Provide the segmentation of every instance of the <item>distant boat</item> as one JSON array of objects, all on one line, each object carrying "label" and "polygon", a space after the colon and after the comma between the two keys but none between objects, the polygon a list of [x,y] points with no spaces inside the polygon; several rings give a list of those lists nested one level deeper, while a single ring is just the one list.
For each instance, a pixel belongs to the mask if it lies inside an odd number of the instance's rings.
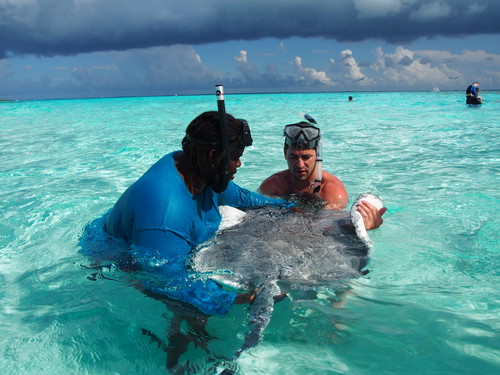
[{"label": "distant boat", "polygon": [[439,87],[435,86],[437,87],[434,87],[433,92],[440,92],[440,91]]}]

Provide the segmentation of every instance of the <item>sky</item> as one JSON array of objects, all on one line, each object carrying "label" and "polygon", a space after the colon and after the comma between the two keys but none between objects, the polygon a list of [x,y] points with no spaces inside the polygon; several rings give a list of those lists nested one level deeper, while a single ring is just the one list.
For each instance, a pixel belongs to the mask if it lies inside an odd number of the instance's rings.
[{"label": "sky", "polygon": [[500,89],[500,0],[129,0],[0,0],[0,99],[40,99],[133,96],[212,94],[215,84],[223,84],[226,93],[280,92],[339,92],[429,90],[464,90],[472,81],[479,81],[482,90]]}]

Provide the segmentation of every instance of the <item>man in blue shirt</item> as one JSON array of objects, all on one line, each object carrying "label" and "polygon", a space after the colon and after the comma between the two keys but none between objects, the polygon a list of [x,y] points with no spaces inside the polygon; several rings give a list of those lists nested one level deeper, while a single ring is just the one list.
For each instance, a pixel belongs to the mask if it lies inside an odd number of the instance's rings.
[{"label": "man in blue shirt", "polygon": [[[196,246],[213,237],[221,222],[220,204],[244,209],[268,205],[289,206],[288,202],[263,196],[240,187],[231,181],[241,164],[240,159],[246,146],[251,145],[252,141],[248,125],[245,121],[226,114],[228,149],[224,150],[222,146],[218,112],[205,112],[193,120],[188,127],[182,143],[182,151],[173,152],[163,157],[123,193],[109,213],[105,226],[107,233],[132,245],[132,252],[141,266],[161,276],[158,281],[145,281],[145,289],[195,306],[206,315],[223,315],[236,303],[250,303],[255,294],[238,294],[224,290],[210,280],[203,281],[188,271],[187,263],[190,251]],[[230,161],[224,169],[224,160],[228,156]]]},{"label": "man in blue shirt", "polygon": [[482,97],[480,96],[479,85],[477,82],[474,82],[466,88],[466,104],[471,104],[475,105],[482,104]]}]

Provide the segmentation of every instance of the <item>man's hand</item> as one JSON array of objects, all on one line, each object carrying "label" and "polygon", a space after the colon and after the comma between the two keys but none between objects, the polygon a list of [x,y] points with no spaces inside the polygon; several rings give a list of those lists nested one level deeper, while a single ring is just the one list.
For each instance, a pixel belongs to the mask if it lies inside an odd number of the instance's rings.
[{"label": "man's hand", "polygon": [[235,299],[234,304],[240,304],[253,303],[258,292],[258,291],[256,288],[255,290],[245,293],[238,293]]},{"label": "man's hand", "polygon": [[[254,301],[256,296],[259,291],[258,288],[254,290],[246,293],[241,293],[237,295],[234,304],[245,304],[247,303],[252,304]],[[273,296],[273,298],[275,303],[279,302],[283,300],[287,297],[287,293],[283,293]]]},{"label": "man's hand", "polygon": [[378,229],[383,222],[382,216],[387,210],[386,206],[379,210],[374,206],[372,204],[365,201],[361,201],[358,205],[358,210],[363,217],[364,223],[366,230]]}]

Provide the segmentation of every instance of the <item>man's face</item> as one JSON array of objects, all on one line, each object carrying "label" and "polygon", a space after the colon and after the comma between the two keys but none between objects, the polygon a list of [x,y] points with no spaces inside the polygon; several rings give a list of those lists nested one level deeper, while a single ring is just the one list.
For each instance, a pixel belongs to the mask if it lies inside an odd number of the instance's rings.
[{"label": "man's face", "polygon": [[311,176],[314,172],[316,164],[316,153],[315,149],[301,149],[291,146],[289,146],[285,151],[285,157],[287,161],[288,167],[294,179],[298,181],[307,181]]}]

